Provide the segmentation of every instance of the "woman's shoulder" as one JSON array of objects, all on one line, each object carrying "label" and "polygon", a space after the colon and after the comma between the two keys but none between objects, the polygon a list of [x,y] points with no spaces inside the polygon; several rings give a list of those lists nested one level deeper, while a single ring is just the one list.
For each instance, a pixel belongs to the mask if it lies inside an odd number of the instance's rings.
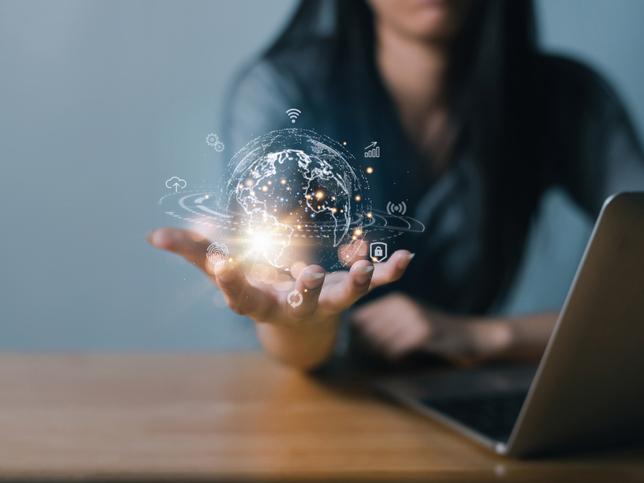
[{"label": "woman's shoulder", "polygon": [[269,87],[275,90],[274,94],[293,98],[305,91],[307,95],[318,92],[324,81],[328,76],[330,62],[328,60],[332,54],[331,43],[323,39],[314,39],[295,45],[290,45],[270,50],[245,66],[236,77],[233,88],[242,89],[246,87]]},{"label": "woman's shoulder", "polygon": [[582,114],[593,117],[600,116],[622,116],[624,112],[623,105],[616,91],[609,81],[595,69],[582,61],[561,55],[543,54],[538,57],[538,65],[540,88],[546,104],[558,110],[570,110],[572,114],[577,115]]},{"label": "woman's shoulder", "polygon": [[563,181],[575,199],[591,213],[595,215],[606,197],[612,193],[636,187],[642,178],[642,157],[639,139],[627,112],[616,91],[606,79],[595,70],[581,62],[560,56],[543,56],[540,60],[541,73],[533,87],[539,90],[538,98],[543,110],[543,146],[553,163],[548,165],[551,171],[560,173],[559,181]]},{"label": "woman's shoulder", "polygon": [[225,130],[230,131],[235,143],[254,133],[285,127],[289,122],[284,113],[286,109],[295,107],[306,113],[308,119],[314,119],[328,100],[328,96],[325,88],[331,51],[330,45],[322,39],[269,51],[244,66],[234,77],[227,92],[224,110]]},{"label": "woman's shoulder", "polygon": [[538,57],[538,62],[543,73],[559,80],[579,83],[587,85],[596,85],[606,83],[600,74],[588,64],[583,62],[578,59],[559,54],[540,54]]},{"label": "woman's shoulder", "polygon": [[265,62],[270,64],[279,69],[285,69],[304,77],[319,77],[320,73],[324,74],[328,69],[331,63],[329,61],[333,54],[335,45],[331,38],[321,37],[315,37],[309,39],[303,40],[295,44],[290,44],[269,50],[263,57]]}]

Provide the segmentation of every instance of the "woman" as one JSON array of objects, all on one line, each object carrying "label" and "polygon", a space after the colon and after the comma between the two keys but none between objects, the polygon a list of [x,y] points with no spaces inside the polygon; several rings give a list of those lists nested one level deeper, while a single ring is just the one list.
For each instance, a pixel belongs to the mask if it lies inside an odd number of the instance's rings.
[{"label": "woman", "polygon": [[[504,0],[473,1],[469,0],[303,0],[281,37],[242,74],[231,94],[227,112],[228,144],[239,147],[258,134],[289,125],[284,109],[298,106],[303,112],[298,124],[362,148],[376,138],[385,153],[375,178],[377,206],[402,199],[431,228],[421,237],[405,241],[412,252],[400,249],[386,262],[374,266],[367,260],[356,261],[348,272],[325,275],[321,266],[298,267],[294,272],[296,289],[308,288],[304,303],[295,310],[285,303],[285,295],[246,277],[237,263],[220,262],[211,274],[204,263],[207,240],[184,230],[160,229],[149,236],[155,246],[177,253],[203,268],[224,293],[231,308],[256,320],[258,334],[266,350],[285,362],[301,368],[313,368],[331,355],[343,313],[374,348],[392,359],[419,352],[436,354],[458,363],[506,358],[529,359],[540,356],[557,316],[551,313],[512,318],[490,316],[511,284],[524,247],[528,225],[545,188],[562,185],[579,206],[594,218],[606,197],[616,191],[644,188],[644,166],[641,150],[626,113],[610,88],[596,74],[575,62],[538,53],[534,39],[533,10],[530,1]],[[375,289],[368,299],[349,312],[354,303]]]}]

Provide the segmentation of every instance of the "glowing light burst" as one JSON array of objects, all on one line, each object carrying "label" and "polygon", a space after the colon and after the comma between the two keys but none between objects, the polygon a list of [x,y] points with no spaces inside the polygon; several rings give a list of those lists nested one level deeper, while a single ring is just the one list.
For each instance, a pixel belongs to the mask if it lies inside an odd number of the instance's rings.
[{"label": "glowing light burst", "polygon": [[257,227],[249,229],[246,237],[242,239],[242,243],[246,250],[246,256],[251,259],[268,260],[272,265],[276,265],[283,255],[284,251],[291,243],[290,233],[278,226],[267,226],[265,227]]}]

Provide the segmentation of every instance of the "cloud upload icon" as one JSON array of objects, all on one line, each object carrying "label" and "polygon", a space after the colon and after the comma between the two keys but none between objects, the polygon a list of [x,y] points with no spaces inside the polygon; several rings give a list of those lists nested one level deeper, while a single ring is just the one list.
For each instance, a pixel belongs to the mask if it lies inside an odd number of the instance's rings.
[{"label": "cloud upload icon", "polygon": [[185,189],[187,185],[187,183],[185,179],[180,178],[176,176],[172,176],[172,177],[166,180],[165,185],[168,189],[174,189],[175,192],[179,192],[179,190]]}]

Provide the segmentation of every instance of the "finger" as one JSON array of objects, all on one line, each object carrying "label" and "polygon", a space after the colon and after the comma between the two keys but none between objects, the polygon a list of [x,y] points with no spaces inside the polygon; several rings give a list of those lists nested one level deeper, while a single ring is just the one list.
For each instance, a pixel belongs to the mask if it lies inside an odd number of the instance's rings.
[{"label": "finger", "polygon": [[311,265],[302,270],[296,280],[293,291],[289,292],[287,296],[287,302],[294,317],[299,319],[304,318],[310,315],[316,310],[318,303],[318,299],[324,282],[325,274],[324,269],[319,266]]},{"label": "finger", "polygon": [[363,239],[359,239],[351,242],[351,243],[340,246],[338,250],[338,258],[341,264],[345,266],[350,266],[357,261],[367,259],[368,251],[368,245]]},{"label": "finger", "polygon": [[264,321],[269,319],[276,305],[276,300],[274,294],[267,289],[263,289],[255,286],[249,283],[238,262],[231,260],[220,260],[215,265],[214,270],[217,283],[222,291],[229,307],[235,312],[239,314],[248,316],[259,321]]},{"label": "finger", "polygon": [[360,325],[364,323],[366,324],[379,317],[376,317],[381,314],[383,309],[387,306],[385,301],[384,305],[382,299],[378,299],[367,304],[363,305],[356,309],[352,311],[351,316],[353,322]]},{"label": "finger", "polygon": [[369,342],[378,350],[391,359],[395,359],[401,357],[411,351],[415,345],[417,341],[408,330],[390,318],[385,318],[381,319],[373,319],[358,325],[359,329]]},{"label": "finger", "polygon": [[385,315],[382,319],[379,329],[384,337],[389,340],[392,340],[400,335],[405,333],[409,331],[409,323],[404,319],[400,320],[396,320],[395,316]]},{"label": "finger", "polygon": [[391,337],[385,349],[388,356],[394,359],[400,358],[419,348],[419,342],[416,334],[403,332],[395,335]]},{"label": "finger", "polygon": [[[244,271],[250,283],[260,286],[265,285],[271,286],[279,290],[280,285],[284,285],[286,288],[292,286],[293,279],[290,274],[281,271],[269,264],[265,263],[244,263]],[[215,265],[208,263],[209,267]],[[216,258],[214,262],[218,261]]]},{"label": "finger", "polygon": [[375,338],[385,340],[391,338],[396,333],[399,328],[399,324],[390,316],[381,313],[370,316],[364,315],[353,316],[352,320],[357,327],[370,338]]},{"label": "finger", "polygon": [[358,326],[360,331],[373,347],[384,353],[388,350],[388,347],[391,342],[391,338],[387,331],[386,324],[378,323],[375,321],[371,321]]},{"label": "finger", "polygon": [[373,275],[370,289],[391,283],[400,279],[406,270],[415,255],[407,250],[397,250],[386,262],[376,264]]},{"label": "finger", "polygon": [[322,290],[320,297],[320,304],[325,310],[336,313],[348,308],[360,298],[368,292],[374,270],[373,264],[366,260],[360,260],[353,264],[347,275],[339,283],[329,286]]},{"label": "finger", "polygon": [[347,271],[337,271],[335,272],[330,272],[326,274],[325,279],[325,286],[329,286],[343,282],[348,275]]},{"label": "finger", "polygon": [[358,327],[359,331],[361,332],[370,339],[375,339],[379,340],[383,338],[383,329],[380,323],[374,319],[358,319],[354,318],[353,320],[354,324]]},{"label": "finger", "polygon": [[155,247],[161,249],[166,250],[179,255],[202,270],[207,271],[206,254],[210,241],[196,232],[181,229],[169,228],[161,228],[153,231],[147,236],[147,240]]},{"label": "finger", "polygon": [[307,266],[306,263],[305,263],[301,261],[296,261],[291,265],[290,270],[291,276],[296,280]]}]

